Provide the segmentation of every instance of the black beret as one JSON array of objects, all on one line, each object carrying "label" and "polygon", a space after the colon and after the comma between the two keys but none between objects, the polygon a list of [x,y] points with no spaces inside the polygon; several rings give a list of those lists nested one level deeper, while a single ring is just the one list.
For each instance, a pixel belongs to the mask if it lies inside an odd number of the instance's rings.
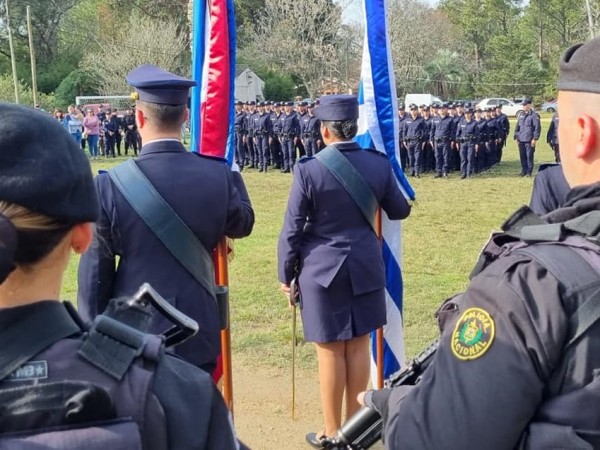
[{"label": "black beret", "polygon": [[0,103],[0,200],[23,206],[37,213],[68,222],[77,223],[97,221],[99,213],[99,204],[89,162],[78,144],[59,122],[49,115],[27,107],[4,103]]},{"label": "black beret", "polygon": [[303,101],[301,102],[300,103],[299,101],[298,106],[304,107],[307,107],[308,105],[308,103]]},{"label": "black beret", "polygon": [[256,104],[256,102],[254,101],[249,101],[246,103],[250,106],[255,106]]},{"label": "black beret", "polygon": [[273,105],[275,107],[280,107],[281,105],[281,103],[279,102],[274,102]]},{"label": "black beret", "polygon": [[413,103],[409,105],[409,109],[411,110],[415,110],[418,109],[417,105]]},{"label": "black beret", "polygon": [[284,106],[294,106],[294,103],[292,101],[288,101],[284,103]]},{"label": "black beret", "polygon": [[330,95],[321,98],[320,104],[314,110],[314,115],[319,119],[326,121],[337,121],[354,120],[358,119],[359,111],[359,107],[357,97],[350,95]]},{"label": "black beret", "polygon": [[559,66],[559,77],[557,85],[558,90],[596,93],[600,93],[600,37],[597,37],[584,44],[578,44],[573,46],[566,51],[561,58]]},{"label": "black beret", "polygon": [[400,110],[404,110],[405,108],[404,104],[403,103],[399,103],[398,108]]},{"label": "black beret", "polygon": [[443,103],[439,106],[443,109],[445,108],[445,109],[449,108],[449,105],[447,103]]},{"label": "black beret", "polygon": [[474,111],[473,108],[469,107],[465,109],[465,114],[467,113],[471,113],[471,115]]},{"label": "black beret", "polygon": [[241,101],[236,101],[235,104],[237,106],[242,106],[244,103]]},{"label": "black beret", "polygon": [[532,99],[530,98],[525,98],[522,103],[523,105],[532,104]]}]

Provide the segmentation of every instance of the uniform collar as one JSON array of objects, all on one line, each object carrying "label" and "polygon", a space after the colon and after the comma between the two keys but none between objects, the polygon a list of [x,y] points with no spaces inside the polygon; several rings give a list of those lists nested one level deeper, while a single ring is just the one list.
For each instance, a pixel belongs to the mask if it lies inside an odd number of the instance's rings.
[{"label": "uniform collar", "polygon": [[175,139],[157,139],[144,144],[140,152],[140,156],[143,156],[149,154],[169,152],[171,153],[182,152],[186,152],[187,150],[179,140]]},{"label": "uniform collar", "polygon": [[338,150],[342,151],[355,150],[360,150],[361,148],[356,142],[352,141],[345,141],[341,142],[336,142],[332,144],[329,144],[335,146]]}]

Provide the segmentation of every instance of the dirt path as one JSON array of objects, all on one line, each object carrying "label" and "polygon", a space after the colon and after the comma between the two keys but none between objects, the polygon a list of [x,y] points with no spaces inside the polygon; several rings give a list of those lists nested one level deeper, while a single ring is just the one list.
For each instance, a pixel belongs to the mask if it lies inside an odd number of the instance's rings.
[{"label": "dirt path", "polygon": [[238,436],[253,450],[271,450],[275,449],[304,450],[311,448],[304,441],[305,434],[310,431],[316,431],[322,427],[322,423],[317,374],[306,371],[296,371],[296,408],[295,421],[291,417],[291,370],[258,368],[234,362],[234,393],[235,425]]},{"label": "dirt path", "polygon": [[[296,371],[296,408],[295,421],[291,417],[291,369],[273,369],[259,368],[234,360],[234,402],[236,431],[241,440],[253,450],[306,450],[311,448],[305,443],[305,433],[312,431],[318,432],[322,427],[322,420],[317,373],[306,370]],[[381,450],[383,446],[375,446],[373,450]]]}]

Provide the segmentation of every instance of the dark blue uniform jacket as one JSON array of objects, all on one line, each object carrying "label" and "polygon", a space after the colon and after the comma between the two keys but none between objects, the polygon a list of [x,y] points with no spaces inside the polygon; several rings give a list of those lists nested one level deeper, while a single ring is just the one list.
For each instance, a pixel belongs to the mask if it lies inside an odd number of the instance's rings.
[{"label": "dark blue uniform jacket", "polygon": [[[107,174],[100,174],[95,178],[101,205],[101,215],[96,228],[97,233],[91,248],[81,258],[78,276],[78,308],[83,317],[90,320],[103,312],[111,298],[133,295],[142,283],[148,282],[163,296],[185,314],[196,320],[201,328],[198,334],[176,348],[176,353],[197,366],[213,363],[220,352],[219,316],[215,302],[188,271],[183,268],[145,224],[113,184]],[[233,173],[224,162],[188,152],[176,139],[150,142],[142,148],[137,164],[166,201],[201,241],[210,253],[223,236],[237,238],[250,235],[254,222],[254,213],[240,173]],[[157,314],[151,332],[162,333],[169,325]]]},{"label": "dark blue uniform jacket", "polygon": [[[294,179],[282,231],[279,238],[278,256],[279,264],[278,272],[280,281],[289,284],[294,276],[297,264],[301,263],[303,275],[312,279],[325,288],[329,286],[344,263],[349,267],[353,293],[357,295],[383,288],[385,284],[383,265],[378,239],[355,202],[324,165],[314,158],[301,159],[294,171]],[[388,160],[384,155],[371,151],[364,151],[354,142],[336,143],[336,147],[344,154],[366,180],[386,213],[391,220],[404,219],[410,214],[410,207],[399,189]]]}]

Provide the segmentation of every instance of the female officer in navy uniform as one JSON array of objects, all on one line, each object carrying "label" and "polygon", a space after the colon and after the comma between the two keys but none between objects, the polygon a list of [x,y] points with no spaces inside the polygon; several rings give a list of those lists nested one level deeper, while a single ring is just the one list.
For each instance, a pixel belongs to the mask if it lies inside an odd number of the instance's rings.
[{"label": "female officer in navy uniform", "polygon": [[[342,400],[346,391],[346,414],[349,418],[359,407],[355,396],[367,386],[370,368],[369,345],[369,333],[386,323],[385,292],[385,276],[379,241],[367,219],[342,185],[317,158],[302,158],[296,169],[278,247],[278,262],[279,276],[284,292],[289,293],[289,285],[298,272],[298,283],[302,301],[302,316],[305,340],[316,342],[322,405],[325,425],[321,432],[307,434],[307,441],[316,448],[321,448],[321,436],[334,436],[341,424]],[[410,207],[399,189],[388,159],[377,151],[365,151],[352,141],[357,131],[358,105],[356,97],[347,95],[324,96],[313,114],[321,121],[321,133],[325,144],[335,146],[350,162],[366,181],[383,209],[391,220],[404,219],[410,214]]]}]

